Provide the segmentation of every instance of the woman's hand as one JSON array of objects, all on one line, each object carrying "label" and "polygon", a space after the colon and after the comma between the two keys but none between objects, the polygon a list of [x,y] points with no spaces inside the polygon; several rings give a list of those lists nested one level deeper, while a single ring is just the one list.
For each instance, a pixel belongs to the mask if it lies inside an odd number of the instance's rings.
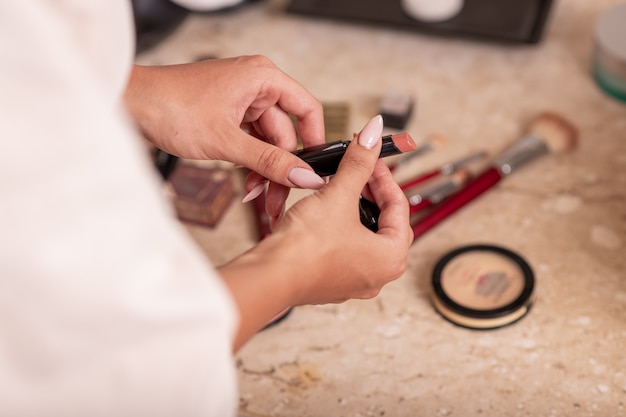
[{"label": "woman's hand", "polygon": [[[392,177],[390,171],[378,157],[381,145],[382,119],[378,116],[369,122],[359,135],[349,146],[336,174],[327,185],[293,205],[271,235],[250,251],[219,269],[240,308],[241,328],[235,345],[239,346],[284,308],[295,305],[341,302],[351,298],[370,298],[375,296],[386,283],[399,277],[406,268],[408,249],[412,241],[412,233],[409,223],[409,211],[407,199]],[[359,197],[365,186],[381,210],[378,233],[374,233],[361,224],[358,209]]]},{"label": "woman's hand", "polygon": [[276,220],[282,214],[289,187],[318,188],[325,183],[306,163],[290,153],[297,147],[297,136],[289,114],[296,118],[301,141],[305,147],[325,143],[322,105],[302,86],[279,69],[265,57],[251,56],[228,59],[209,60],[188,64],[154,67],[135,66],[127,87],[125,102],[130,113],[144,135],[156,146],[171,154],[190,159],[215,159],[229,161],[246,167],[253,171],[246,181],[247,201],[264,190],[265,182],[270,179],[267,203],[268,214]]},{"label": "woman's hand", "polygon": [[[344,301],[353,298],[371,298],[378,294],[385,284],[401,275],[406,267],[408,249],[412,241],[407,200],[384,163],[379,158],[383,123],[381,117],[377,116],[368,123],[355,141],[351,143],[336,174],[327,186],[293,205],[273,233],[278,239],[293,240],[290,258],[297,270],[306,271],[311,281],[300,280],[295,304],[312,304]],[[378,233],[373,233],[361,224],[358,210],[359,198],[365,186],[381,210]]]}]

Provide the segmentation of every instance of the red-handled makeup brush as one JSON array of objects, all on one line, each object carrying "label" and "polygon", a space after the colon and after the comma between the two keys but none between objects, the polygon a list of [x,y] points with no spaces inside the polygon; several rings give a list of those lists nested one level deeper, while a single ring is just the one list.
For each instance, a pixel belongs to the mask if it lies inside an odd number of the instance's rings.
[{"label": "red-handled makeup brush", "polygon": [[422,174],[399,185],[403,191],[406,191],[433,178],[443,175],[449,175],[455,172],[464,166],[487,156],[486,151],[477,151],[461,159],[444,164],[439,168]]},{"label": "red-handled makeup brush", "polygon": [[545,112],[536,117],[530,125],[527,133],[514,143],[495,159],[491,166],[472,181],[467,186],[438,205],[430,212],[413,224],[413,229],[415,240],[450,215],[495,185],[505,177],[529,162],[544,154],[565,152],[575,148],[578,134],[576,127],[564,117],[552,112]]},{"label": "red-handled makeup brush", "polygon": [[417,193],[408,196],[410,207],[410,214],[412,215],[432,206],[438,204],[446,198],[456,192],[468,182],[471,177],[469,170],[462,169],[452,174],[433,180],[435,183],[431,185],[427,188]]}]

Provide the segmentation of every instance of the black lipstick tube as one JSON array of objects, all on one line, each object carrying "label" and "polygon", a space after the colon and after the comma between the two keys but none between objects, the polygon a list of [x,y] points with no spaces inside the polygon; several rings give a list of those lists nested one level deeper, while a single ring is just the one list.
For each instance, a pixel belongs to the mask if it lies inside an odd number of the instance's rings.
[{"label": "black lipstick tube", "polygon": [[[310,165],[319,176],[329,176],[335,174],[348,146],[352,142],[349,140],[331,142],[307,148],[294,152],[294,154],[302,159]],[[361,223],[373,232],[378,232],[378,218],[380,214],[380,209],[372,202],[362,197],[359,199],[359,212]],[[379,158],[399,154],[403,152],[393,141],[393,135],[382,136],[382,145]]]},{"label": "black lipstick tube", "polygon": [[[323,177],[335,174],[342,158],[352,140],[339,141],[331,142],[311,147],[296,151],[294,154],[302,159],[310,165],[317,174]],[[382,136],[382,146],[380,154],[380,158],[403,153],[396,145],[393,140],[393,135]]]}]

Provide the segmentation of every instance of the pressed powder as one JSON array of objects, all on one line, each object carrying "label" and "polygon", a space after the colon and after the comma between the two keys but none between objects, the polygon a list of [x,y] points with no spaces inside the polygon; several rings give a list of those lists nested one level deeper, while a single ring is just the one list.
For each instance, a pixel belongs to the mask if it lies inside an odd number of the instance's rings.
[{"label": "pressed powder", "polygon": [[534,285],[534,276],[531,268],[525,260],[510,250],[501,247],[489,245],[474,245],[459,248],[445,255],[437,264],[433,272],[432,282],[433,288],[432,300],[435,307],[442,316],[452,322],[461,326],[478,329],[490,329],[505,326],[518,320],[530,310]]}]

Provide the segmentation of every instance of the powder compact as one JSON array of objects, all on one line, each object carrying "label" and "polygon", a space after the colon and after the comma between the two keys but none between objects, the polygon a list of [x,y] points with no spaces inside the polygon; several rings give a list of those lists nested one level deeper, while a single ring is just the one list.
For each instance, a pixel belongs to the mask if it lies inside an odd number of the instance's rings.
[{"label": "powder compact", "polygon": [[524,259],[512,251],[498,246],[488,245],[474,245],[458,248],[447,254],[435,265],[432,277],[432,301],[436,310],[446,319],[453,323],[463,327],[475,329],[493,329],[509,325],[524,317],[532,305],[535,282],[532,269]]}]

